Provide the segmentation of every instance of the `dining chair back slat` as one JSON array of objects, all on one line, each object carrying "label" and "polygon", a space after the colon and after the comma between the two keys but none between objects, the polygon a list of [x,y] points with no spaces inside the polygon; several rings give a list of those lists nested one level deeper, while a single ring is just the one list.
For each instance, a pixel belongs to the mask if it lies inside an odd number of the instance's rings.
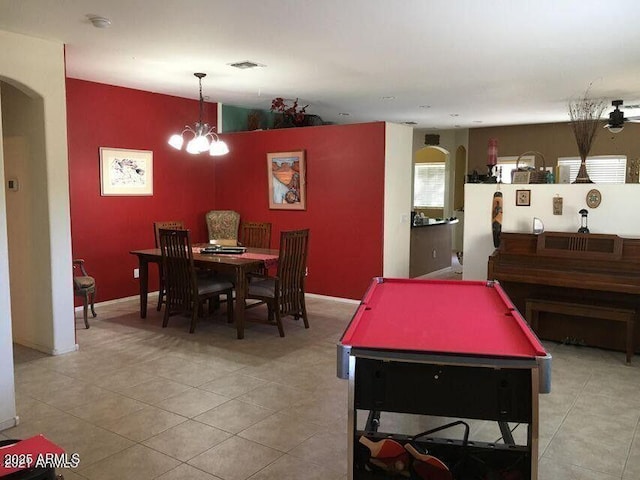
[{"label": "dining chair back slat", "polygon": [[[213,311],[213,302],[218,300],[220,294],[226,294],[228,301],[232,296],[233,284],[223,279],[214,279],[210,277],[198,277],[195,270],[192,247],[189,230],[182,230],[160,229],[159,234],[163,271],[165,276],[166,296],[163,328],[168,325],[169,316],[175,313],[191,312],[191,320],[190,333],[194,333],[198,315],[202,310],[203,301],[209,301],[209,312]],[[233,302],[227,301],[227,308],[228,319],[233,319]]]},{"label": "dining chair back slat", "polygon": [[304,293],[308,244],[308,239],[309,229],[296,231],[282,232],[281,236],[277,275],[280,280],[280,298],[279,300],[281,312],[296,312],[301,313],[304,305]]},{"label": "dining chair back slat", "polygon": [[159,233],[159,229],[185,230],[184,223],[181,221],[163,221],[161,222],[154,222],[154,228],[155,248],[160,248]]},{"label": "dining chair back slat", "polygon": [[246,306],[252,308],[263,303],[267,304],[269,322],[275,320],[281,337],[284,337],[284,330],[282,322],[282,316],[293,315],[295,319],[303,318],[305,328],[309,328],[305,300],[305,290],[306,264],[308,252],[309,229],[281,232],[277,272],[276,277],[258,276],[256,281],[249,282],[247,298],[258,300],[260,301]]},{"label": "dining chair back slat", "polygon": [[[160,249],[160,237],[159,233],[160,229],[183,230],[185,229],[183,221],[160,221],[158,222],[154,222],[154,231],[155,247]],[[166,296],[162,263],[159,266],[159,283],[157,311],[160,311],[165,300]]]},{"label": "dining chair back slat", "polygon": [[243,222],[240,227],[241,233],[240,237],[242,245],[251,248],[261,248],[268,249],[270,248],[271,234],[271,223],[265,222]]}]

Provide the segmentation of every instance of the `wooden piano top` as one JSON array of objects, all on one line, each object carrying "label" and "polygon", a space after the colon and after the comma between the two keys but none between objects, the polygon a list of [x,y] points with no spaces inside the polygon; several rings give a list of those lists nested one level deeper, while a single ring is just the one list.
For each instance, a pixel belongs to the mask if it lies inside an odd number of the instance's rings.
[{"label": "wooden piano top", "polygon": [[614,235],[568,233],[570,232],[546,232],[539,235],[523,233],[502,233],[500,247],[489,257],[488,278],[504,282],[516,282],[604,291],[611,291],[636,294],[640,294],[640,239],[624,238]]}]

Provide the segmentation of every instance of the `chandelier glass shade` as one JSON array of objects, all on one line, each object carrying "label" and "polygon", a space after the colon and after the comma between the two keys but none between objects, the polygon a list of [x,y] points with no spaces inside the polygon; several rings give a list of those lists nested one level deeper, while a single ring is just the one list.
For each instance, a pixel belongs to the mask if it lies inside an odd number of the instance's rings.
[{"label": "chandelier glass shade", "polygon": [[226,143],[220,139],[214,131],[216,127],[211,127],[206,123],[203,122],[203,116],[204,102],[202,92],[202,79],[207,75],[203,73],[193,73],[199,80],[199,120],[192,126],[186,125],[180,134],[173,134],[168,141],[169,145],[176,149],[181,150],[185,140],[185,134],[190,134],[191,136],[186,146],[186,151],[191,154],[198,154],[208,151],[211,156],[218,156],[227,154],[229,149]]}]

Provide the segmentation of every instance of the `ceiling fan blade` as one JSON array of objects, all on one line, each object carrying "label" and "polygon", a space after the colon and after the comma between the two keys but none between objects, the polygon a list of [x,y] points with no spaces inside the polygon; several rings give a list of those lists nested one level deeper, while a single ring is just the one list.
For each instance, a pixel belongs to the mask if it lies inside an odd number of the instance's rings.
[{"label": "ceiling fan blade", "polygon": [[634,117],[629,117],[625,118],[625,122],[626,121],[634,123],[640,123],[640,116],[632,116]]}]

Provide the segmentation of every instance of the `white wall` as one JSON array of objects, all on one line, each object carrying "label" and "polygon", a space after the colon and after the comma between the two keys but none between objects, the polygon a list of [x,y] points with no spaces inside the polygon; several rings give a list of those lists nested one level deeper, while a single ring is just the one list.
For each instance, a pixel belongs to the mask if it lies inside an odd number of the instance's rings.
[{"label": "white wall", "polygon": [[412,183],[412,168],[413,164],[412,143],[412,128],[407,126],[385,122],[385,177],[384,212],[383,267],[383,276],[388,277],[409,277],[410,245],[410,212],[412,208],[412,197],[411,188],[406,187]]},{"label": "white wall", "polygon": [[[503,232],[532,232],[533,216],[542,219],[546,231],[577,232],[581,225],[578,211],[584,208],[588,210],[588,225],[591,233],[614,234],[624,237],[640,237],[640,216],[636,211],[640,202],[640,185],[636,184],[613,185],[601,184],[552,184],[506,185],[502,184],[500,188],[503,194]],[[465,184],[464,264],[463,279],[468,280],[486,280],[488,256],[494,251],[491,227],[491,211],[493,195],[496,190],[496,184]],[[531,190],[531,207],[515,206],[515,192],[518,188]],[[586,195],[594,187],[602,193],[602,202],[597,209],[589,209],[586,204]],[[552,199],[557,195],[563,198],[563,215],[552,215]]]},{"label": "white wall", "polygon": [[[0,31],[0,79],[16,87],[31,97],[42,97],[44,113],[43,132],[46,176],[46,190],[33,193],[46,196],[46,210],[41,218],[33,219],[44,225],[46,244],[44,251],[34,252],[36,257],[48,263],[43,271],[33,273],[45,276],[51,297],[45,309],[45,317],[36,320],[47,324],[49,333],[46,339],[37,339],[33,346],[54,354],[75,350],[75,341],[72,278],[66,120],[64,53],[63,44],[11,33]],[[7,259],[3,255],[0,259],[0,338],[3,343],[0,353],[0,428],[8,426],[15,416],[12,351],[3,344],[12,340],[10,301],[11,294]],[[0,190],[0,251],[7,251],[5,185],[3,180]],[[41,301],[36,292],[28,292],[33,301]],[[4,172],[4,155],[0,159],[0,171]],[[26,296],[27,292],[14,292],[14,295]],[[36,319],[23,319],[28,323]]]},{"label": "white wall", "polygon": [[[9,274],[8,255],[0,255],[0,431],[14,424],[16,414],[15,403],[12,339],[11,328],[11,305],[9,289],[3,286],[8,285]],[[0,252],[8,252],[8,245],[6,223],[5,179],[4,174],[4,169],[0,168]],[[3,146],[2,137],[0,134],[0,166],[3,164]],[[1,113],[2,101],[0,96],[0,133],[2,130]]]}]

